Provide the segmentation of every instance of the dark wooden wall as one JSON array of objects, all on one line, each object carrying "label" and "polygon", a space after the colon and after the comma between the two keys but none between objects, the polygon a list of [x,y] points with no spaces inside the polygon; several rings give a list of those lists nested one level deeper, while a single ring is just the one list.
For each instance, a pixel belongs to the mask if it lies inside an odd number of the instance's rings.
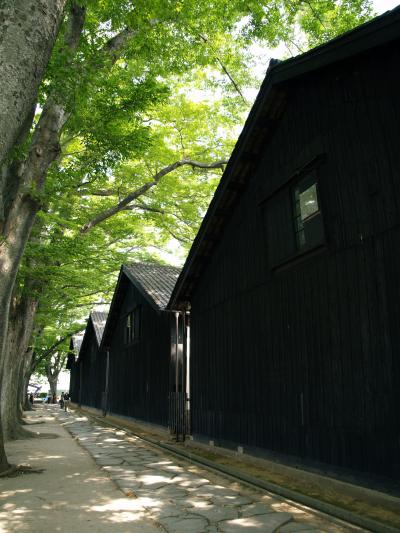
[{"label": "dark wooden wall", "polygon": [[[257,161],[254,176],[228,223],[223,237],[209,261],[192,298],[192,340],[191,355],[192,429],[194,434],[212,439],[271,450],[343,467],[392,476],[400,473],[400,144],[400,87],[398,61],[400,50],[397,44],[359,58],[304,77],[282,87],[287,99],[285,113],[268,145]],[[265,206],[273,201],[273,192],[293,175],[294,171],[322,152],[327,156],[318,169],[320,196],[327,244],[315,254],[271,268],[272,254],[265,229]],[[278,233],[282,231],[280,220],[269,217],[266,222]],[[260,201],[270,198],[262,208]]]},{"label": "dark wooden wall", "polygon": [[[166,426],[168,425],[168,403],[169,371],[171,347],[170,314],[163,312],[158,313],[132,284],[124,277],[119,289],[126,292],[120,309],[117,323],[112,333],[110,356],[110,373],[109,410],[113,413],[123,415]],[[126,315],[135,308],[140,308],[140,338],[128,346],[124,340]]]},{"label": "dark wooden wall", "polygon": [[78,403],[79,399],[79,365],[76,361],[72,362],[71,361],[71,365],[69,369],[70,371],[70,382],[69,389],[71,397],[71,400],[76,403]]},{"label": "dark wooden wall", "polygon": [[93,326],[90,320],[89,321],[79,355],[79,364],[82,368],[77,370],[78,373],[81,372],[81,390],[78,394],[78,402],[80,397],[80,401],[82,405],[93,407],[98,409],[102,409],[102,394],[105,389],[106,357],[105,353],[99,350]]}]

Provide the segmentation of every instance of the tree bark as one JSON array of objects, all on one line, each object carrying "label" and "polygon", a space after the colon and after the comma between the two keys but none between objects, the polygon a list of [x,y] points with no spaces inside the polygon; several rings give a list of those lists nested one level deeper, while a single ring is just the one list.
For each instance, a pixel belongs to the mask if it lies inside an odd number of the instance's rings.
[{"label": "tree bark", "polygon": [[33,349],[30,348],[27,352],[25,359],[25,363],[22,369],[22,375],[20,378],[22,382],[22,393],[21,402],[23,407],[23,411],[29,411],[33,409],[29,401],[28,396],[28,388],[31,376],[34,370],[32,365],[33,353]]},{"label": "tree bark", "polygon": [[32,108],[36,104],[38,91],[55,42],[63,15],[66,0],[2,0],[0,7],[0,22],[2,30],[0,36],[0,167],[9,155],[24,123]]},{"label": "tree bark", "polygon": [[0,376],[0,383],[3,383],[3,377],[4,371],[8,371],[7,367],[4,369],[5,359],[11,355],[9,351],[5,350],[7,336],[9,316],[11,297],[19,264],[36,214],[37,208],[34,203],[28,198],[24,198],[20,195],[14,207],[14,216],[10,217],[13,221],[7,240],[0,245],[0,271],[2,282],[0,285],[0,308],[2,312],[0,323],[0,363],[1,367]]},{"label": "tree bark", "polygon": [[[40,207],[39,199],[42,192],[49,166],[55,161],[60,152],[59,140],[62,128],[68,117],[63,104],[57,102],[55,95],[48,97],[33,135],[29,151],[25,161],[18,164],[11,175],[7,173],[8,179],[17,179],[18,186],[0,230],[0,273],[2,280],[0,287],[0,308],[3,312],[0,323],[0,362],[3,356],[5,344],[9,309],[11,296],[18,268],[35,219],[36,214]],[[65,45],[69,47],[72,52],[76,51],[83,27],[85,12],[85,8],[78,8],[74,3],[70,10],[69,27],[65,36]],[[47,3],[58,7],[60,14],[60,21],[65,0],[17,0],[17,6],[25,1],[28,6],[35,4],[36,15],[38,6],[45,11]],[[6,0],[6,5],[11,4],[11,0]],[[41,38],[41,46],[45,45]],[[0,129],[0,138],[2,134]]]},{"label": "tree bark", "polygon": [[[38,211],[40,207],[39,198],[42,191],[49,166],[56,159],[60,152],[59,140],[62,128],[68,116],[63,105],[58,103],[54,98],[49,97],[45,104],[40,118],[34,132],[29,152],[25,161],[18,166],[19,186],[2,229],[3,234],[0,238],[0,275],[2,279],[0,286],[0,308],[2,312],[0,323],[0,383],[2,382],[3,370],[11,297],[18,269]],[[70,30],[66,35],[66,44],[75,50],[82,32],[85,9],[77,9],[73,5],[70,21]],[[4,452],[4,448],[0,448],[0,465]],[[69,40],[73,34],[76,41]],[[79,32],[76,31],[76,25],[80,28]],[[62,2],[62,0],[53,0],[53,2]]]},{"label": "tree bark", "polygon": [[[13,169],[18,185],[6,211],[0,212],[0,307],[2,314],[0,318],[0,383],[2,382],[4,358],[11,297],[18,269],[38,211],[40,207],[40,199],[49,166],[60,154],[59,140],[62,128],[68,118],[65,106],[53,95],[48,97],[39,121],[35,129],[27,158]],[[65,44],[73,54],[77,49],[85,18],[85,9],[71,1],[69,24],[65,36]],[[65,0],[4,0],[0,12],[3,17],[10,17],[14,6],[15,13],[20,5],[30,6],[37,13],[36,8],[46,10],[49,4],[58,7],[59,18],[53,17],[53,22],[61,20]],[[125,45],[127,40],[134,34],[127,28],[107,43],[101,52],[111,60],[111,64],[117,59],[118,53]],[[4,197],[5,183],[10,183],[9,174],[0,173],[0,211],[4,206]],[[8,464],[5,455],[1,430],[2,425],[0,419],[0,472],[6,468]],[[3,147],[4,155],[20,133],[22,126],[18,126]],[[50,41],[42,36],[39,40],[44,49],[48,45],[48,58],[51,52]],[[7,40],[0,37],[0,56],[3,49],[7,59]],[[21,25],[23,31],[27,30],[27,22]],[[7,65],[3,66],[6,76],[11,77],[7,72]],[[37,89],[31,101],[36,101]],[[20,120],[17,124],[26,124],[26,120]],[[18,79],[17,88],[23,82]],[[24,14],[24,8],[21,6],[20,13]],[[27,21],[32,21],[32,17],[27,17]],[[34,42],[30,47],[35,50]],[[0,138],[3,131],[0,127]],[[36,68],[34,56],[32,60]],[[16,62],[14,58],[9,64]],[[17,116],[23,112],[18,110]],[[0,97],[0,107],[3,102]],[[44,68],[39,70],[43,74]],[[41,74],[37,86],[42,78]],[[24,72],[23,79],[27,74]],[[54,35],[53,44],[57,30]],[[0,93],[2,87],[0,82]]]},{"label": "tree bark", "polygon": [[5,356],[3,366],[3,373],[1,384],[0,400],[2,420],[2,426],[5,440],[9,440],[19,438],[26,433],[21,426],[22,413],[21,408],[21,401],[23,370],[26,364],[27,350],[32,333],[34,320],[37,308],[37,300],[27,297],[14,298],[11,306]]},{"label": "tree bark", "polygon": [[[1,430],[0,433],[0,473],[7,471],[10,467],[10,465],[8,462],[4,447],[3,434]],[[1,423],[1,414],[0,416],[0,425]]]},{"label": "tree bark", "polygon": [[55,376],[48,377],[48,380],[52,398],[51,403],[55,403],[56,402],[57,392],[58,378],[58,374]]},{"label": "tree bark", "polygon": [[18,373],[16,377],[16,385],[15,389],[16,399],[16,410],[15,417],[17,425],[19,425],[19,429],[22,430],[22,425],[26,425],[23,419],[23,399],[22,395],[23,389],[23,369],[25,365],[25,359],[28,353],[24,352],[23,356],[20,358],[20,362],[18,370]]},{"label": "tree bark", "polygon": [[55,356],[48,361],[45,367],[46,371],[46,375],[49,383],[51,394],[53,399],[57,396],[57,387],[59,374],[64,366],[66,358],[64,354],[58,352]]}]

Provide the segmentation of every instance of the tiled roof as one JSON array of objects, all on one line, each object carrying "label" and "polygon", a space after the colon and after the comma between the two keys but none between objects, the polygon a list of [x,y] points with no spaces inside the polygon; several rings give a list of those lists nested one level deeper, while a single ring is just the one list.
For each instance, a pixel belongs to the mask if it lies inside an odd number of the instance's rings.
[{"label": "tiled roof", "polygon": [[103,335],[108,313],[104,312],[94,311],[92,311],[90,315],[95,332],[98,345],[100,345]]},{"label": "tiled roof", "polygon": [[75,354],[76,355],[78,356],[79,354],[83,339],[83,337],[84,333],[80,333],[72,336],[72,347]]},{"label": "tiled roof", "polygon": [[145,292],[156,305],[161,310],[165,309],[168,303],[177,279],[180,273],[181,269],[177,267],[160,265],[151,263],[132,263],[123,266],[123,270],[142,291]]}]

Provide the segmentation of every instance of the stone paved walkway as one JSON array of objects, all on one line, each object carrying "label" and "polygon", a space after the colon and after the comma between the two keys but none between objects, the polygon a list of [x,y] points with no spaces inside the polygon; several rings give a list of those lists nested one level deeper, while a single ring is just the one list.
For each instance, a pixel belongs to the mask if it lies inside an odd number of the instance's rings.
[{"label": "stone paved walkway", "polygon": [[147,512],[141,512],[137,500],[125,496],[117,487],[106,472],[101,470],[90,455],[82,448],[60,424],[59,409],[57,405],[51,406],[36,406],[34,411],[26,413],[27,430],[42,438],[35,438],[12,441],[5,444],[10,463],[32,467],[33,473],[25,472],[13,477],[0,477],[0,533],[111,533],[160,533],[160,529]]},{"label": "stone paved walkway", "polygon": [[92,456],[99,467],[108,474],[125,495],[135,499],[135,506],[138,511],[147,516],[163,530],[172,533],[192,533],[215,532],[230,533],[271,532],[288,533],[302,531],[342,532],[347,531],[363,531],[357,527],[341,525],[276,497],[248,489],[225,478],[175,458],[135,437],[128,436],[122,431],[93,423],[84,416],[72,412],[66,413],[59,411],[58,416],[62,424],[77,440],[82,447]]}]

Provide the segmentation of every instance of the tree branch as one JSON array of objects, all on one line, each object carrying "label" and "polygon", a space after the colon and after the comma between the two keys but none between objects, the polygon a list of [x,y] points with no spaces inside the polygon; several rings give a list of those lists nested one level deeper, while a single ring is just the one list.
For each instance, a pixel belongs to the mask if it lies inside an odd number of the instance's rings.
[{"label": "tree branch", "polygon": [[69,338],[78,333],[82,331],[82,326],[81,326],[77,329],[65,335],[55,343],[36,359],[36,357],[33,366],[32,364],[33,368],[32,374],[37,367],[37,365],[48,357],[52,355],[52,354],[58,346],[59,346]]},{"label": "tree branch", "polygon": [[67,358],[67,354],[62,354],[58,353],[54,361],[49,360],[45,365],[45,370],[49,381],[57,379],[65,363]]},{"label": "tree branch", "polygon": [[304,0],[305,2],[309,7],[314,17],[318,20],[325,31],[327,31],[327,29],[322,18],[319,14],[314,8],[310,0]]},{"label": "tree branch", "polygon": [[106,42],[103,48],[103,51],[109,54],[115,60],[117,60],[119,52],[125,47],[128,40],[135,36],[139,32],[126,28],[120,32]]},{"label": "tree branch", "polygon": [[[108,56],[112,58],[112,63],[114,64],[120,56],[120,52],[126,47],[127,42],[138,34],[140,30],[134,30],[128,27],[126,27],[121,31],[113,37],[108,40],[103,47],[101,51],[105,53]],[[159,22],[156,18],[149,21],[150,26],[155,26]]]},{"label": "tree branch", "polygon": [[227,68],[221,60],[216,53],[214,49],[210,44],[208,38],[201,34],[198,34],[199,36],[203,41],[204,42],[209,45],[211,49],[214,53],[217,61],[221,67],[223,71],[227,76],[231,82],[235,89],[241,97],[244,103],[247,103],[247,101],[238,85],[231,75]]},{"label": "tree branch", "polygon": [[81,33],[82,33],[86,15],[86,8],[78,5],[75,1],[71,6],[70,11],[69,26],[64,39],[66,47],[73,53],[77,50],[79,44]]},{"label": "tree branch", "polygon": [[145,211],[157,213],[162,214],[166,214],[166,211],[161,209],[155,208],[141,204],[130,204],[123,209],[126,210],[132,210],[139,209]]},{"label": "tree branch", "polygon": [[[305,52],[294,40],[289,37],[286,37],[287,41],[293,45],[301,55],[303,53]],[[287,45],[288,50],[292,57],[293,57],[294,54],[291,51]]]},{"label": "tree branch", "polygon": [[[28,158],[28,168],[32,167],[35,175],[35,180],[40,190],[43,187],[47,171],[50,164],[60,156],[61,152],[60,139],[61,131],[70,116],[70,112],[66,112],[66,105],[58,103],[56,94],[51,93],[46,101],[34,134],[32,145]],[[86,14],[86,9],[78,4],[75,0],[70,7],[70,13],[67,30],[64,39],[64,48],[67,48],[71,58],[70,62],[77,51],[84,25]],[[117,59],[121,51],[126,45],[127,41],[136,33],[126,28],[107,42],[101,51],[110,58],[113,65]],[[85,68],[90,67],[86,63]]]},{"label": "tree branch", "polygon": [[241,97],[244,103],[247,103],[247,101],[238,85],[229,72],[226,67],[218,57],[216,57],[217,62],[219,63],[223,71],[227,76],[238,93]]},{"label": "tree branch", "polygon": [[88,196],[104,196],[102,197],[111,196],[118,196],[118,191],[116,190],[100,190],[91,192],[86,189],[79,189],[79,194],[83,196],[87,195]]},{"label": "tree branch", "polygon": [[92,307],[96,305],[104,305],[104,301],[95,301],[97,302],[84,303],[78,304],[74,304],[74,307],[77,308],[88,307]]},{"label": "tree branch", "polygon": [[[44,185],[48,169],[51,163],[55,161],[59,156],[61,152],[59,141],[60,137],[60,133],[69,115],[66,109],[66,105],[59,102],[57,96],[57,89],[51,89],[43,108],[40,118],[35,128],[30,149],[26,160],[23,166],[24,170],[21,182],[21,185],[27,188],[36,183],[37,190],[41,191]],[[72,59],[79,45],[85,19],[86,12],[84,7],[79,6],[75,1],[70,5],[70,10],[67,29],[64,38],[62,52],[67,49],[70,56],[69,63]]]},{"label": "tree branch", "polygon": [[81,233],[86,233],[101,222],[126,209],[129,204],[144,194],[153,187],[156,186],[162,177],[182,166],[187,165],[191,166],[193,168],[200,168],[208,170],[213,169],[222,169],[222,171],[229,160],[222,160],[212,163],[205,163],[187,159],[183,159],[165,167],[155,174],[152,181],[149,182],[140,187],[127,196],[114,206],[102,212],[84,225],[81,229]]},{"label": "tree branch", "polygon": [[183,244],[187,244],[190,243],[190,239],[188,239],[184,237],[179,236],[175,233],[169,228],[165,226],[164,227],[164,228],[174,239]]},{"label": "tree branch", "polygon": [[99,290],[93,291],[89,293],[79,295],[77,298],[82,298],[92,296],[99,294],[107,294],[107,289],[101,289]]}]

